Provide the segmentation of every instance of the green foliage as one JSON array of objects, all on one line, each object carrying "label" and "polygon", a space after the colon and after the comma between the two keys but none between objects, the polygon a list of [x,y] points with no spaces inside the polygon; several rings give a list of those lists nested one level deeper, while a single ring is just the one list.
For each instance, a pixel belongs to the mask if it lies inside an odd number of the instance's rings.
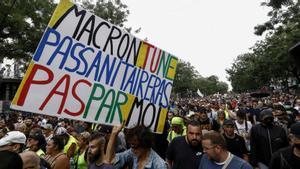
[{"label": "green foliage", "polygon": [[[22,65],[26,65],[30,60],[48,23],[55,8],[56,4],[54,4],[53,0],[2,0],[0,3],[0,64],[3,58],[7,58],[14,59]],[[228,88],[227,84],[223,82],[219,82],[219,80],[215,75],[208,78],[202,78],[191,64],[187,62],[180,61],[178,64],[176,78],[174,81],[174,91],[177,93],[183,93],[189,90],[196,92],[198,88],[205,94],[211,94],[219,92],[226,92]],[[126,5],[119,0],[98,0],[95,4],[87,0],[82,1],[82,7],[94,13],[98,16],[114,24],[124,28],[129,32],[133,29],[130,28],[125,28],[123,24],[127,19],[129,12]],[[137,29],[134,33],[138,33],[141,29]],[[21,67],[25,72],[26,66]]]},{"label": "green foliage", "polygon": [[293,4],[293,0],[269,0],[269,2],[263,2],[262,5],[264,5],[272,7],[274,9],[279,9],[283,6],[285,6]]},{"label": "green foliage", "polygon": [[229,75],[229,81],[231,81],[234,92],[235,91],[241,92],[255,90],[260,88],[263,86],[268,86],[271,84],[287,85],[286,80],[296,75],[292,71],[295,67],[293,59],[289,56],[289,49],[298,42],[300,41],[300,11],[299,2],[296,3],[286,3],[287,6],[283,9],[272,8],[274,9],[269,12],[270,20],[262,25],[255,27],[255,34],[260,35],[266,32],[265,39],[256,43],[252,48],[251,52],[241,55],[236,59],[231,68],[226,70]]},{"label": "green foliage", "polygon": [[90,3],[92,2],[88,0],[84,0],[82,7],[86,9],[105,20],[113,24],[123,27],[123,23],[127,21],[127,19],[126,19],[129,14],[129,10],[127,9],[127,5],[123,4],[120,0],[109,1],[105,0],[99,0],[95,3],[97,4]]},{"label": "green foliage", "polygon": [[[53,3],[53,0],[2,0],[0,3],[0,12],[1,10],[0,19],[0,62],[5,58],[21,60],[24,64],[29,62],[49,21],[55,8],[56,4]],[[91,4],[89,0],[85,0],[82,5],[83,7],[99,16],[104,19],[108,21],[121,27],[123,27],[123,22],[127,21],[127,17],[129,13],[126,6],[119,0],[110,1],[100,0],[95,4]],[[128,32],[132,28],[126,28]]]},{"label": "green foliage", "polygon": [[208,95],[213,94],[218,92],[223,93],[227,92],[228,88],[228,85],[224,82],[220,82],[217,76],[214,75],[209,77],[205,78],[199,75],[199,74],[195,69],[189,62],[185,62],[181,60],[179,60],[176,71],[176,75],[173,86],[173,92],[176,93],[181,94],[183,95],[189,91],[196,92],[198,88],[203,94]]},{"label": "green foliage", "polygon": [[196,72],[194,67],[188,62],[186,62],[179,60],[176,71],[176,76],[174,80],[173,87],[174,85],[173,91],[175,91],[175,93],[185,92],[188,90],[189,90],[193,89],[193,85],[192,81],[197,77],[198,72]]},{"label": "green foliage", "polygon": [[51,16],[51,14],[54,9],[54,3],[50,0],[4,0],[0,2],[0,12],[1,10],[0,19],[0,60],[5,57],[10,58],[21,58],[29,60],[34,51]]}]

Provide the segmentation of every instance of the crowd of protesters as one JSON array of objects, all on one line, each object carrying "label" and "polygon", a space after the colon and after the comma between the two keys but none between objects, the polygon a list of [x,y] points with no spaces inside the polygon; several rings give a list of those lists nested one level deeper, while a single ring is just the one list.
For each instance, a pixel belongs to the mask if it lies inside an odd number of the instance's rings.
[{"label": "crowd of protesters", "polygon": [[274,93],[269,96],[259,98],[250,96],[246,94],[234,95],[215,95],[202,98],[188,98],[172,99],[165,124],[164,132],[162,134],[152,133],[149,128],[141,125],[128,129],[123,126],[109,126],[65,119],[42,115],[17,112],[6,114],[1,114],[0,123],[0,169],[17,169],[21,168],[44,169],[109,169],[116,168],[141,169],[145,168],[150,169],[248,169],[254,168],[265,169],[297,169],[300,164],[300,98],[294,95]]}]

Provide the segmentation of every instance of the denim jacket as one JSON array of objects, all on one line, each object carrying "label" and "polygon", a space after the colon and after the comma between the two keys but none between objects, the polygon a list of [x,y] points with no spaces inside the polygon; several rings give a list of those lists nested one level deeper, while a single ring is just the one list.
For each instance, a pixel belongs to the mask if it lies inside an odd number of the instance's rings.
[{"label": "denim jacket", "polygon": [[[114,168],[116,169],[120,169],[126,164],[132,163],[132,168],[134,169],[138,169],[138,159],[134,154],[131,149],[129,149],[125,151],[120,153],[117,153],[115,159],[114,164]],[[167,163],[152,149],[151,148],[150,153],[148,159],[148,161],[144,168],[147,169],[167,169]]]}]

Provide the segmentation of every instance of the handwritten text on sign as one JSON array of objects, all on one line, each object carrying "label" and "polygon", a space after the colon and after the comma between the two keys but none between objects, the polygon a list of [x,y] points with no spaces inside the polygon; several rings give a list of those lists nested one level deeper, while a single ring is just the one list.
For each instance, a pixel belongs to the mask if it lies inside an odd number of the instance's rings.
[{"label": "handwritten text on sign", "polygon": [[130,34],[102,19],[78,7],[67,0],[63,0],[56,9],[33,57],[33,60],[29,67],[14,99],[12,104],[12,108],[20,110],[55,116],[106,124],[119,124],[125,119],[128,127],[138,124],[143,124],[150,127],[155,132],[162,132],[167,112],[168,105],[177,63],[177,58],[170,54],[148,43],[141,41]]}]

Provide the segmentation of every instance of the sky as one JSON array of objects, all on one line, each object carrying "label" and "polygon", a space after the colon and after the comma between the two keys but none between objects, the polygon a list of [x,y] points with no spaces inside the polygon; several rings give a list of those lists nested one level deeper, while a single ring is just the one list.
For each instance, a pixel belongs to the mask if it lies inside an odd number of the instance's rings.
[{"label": "sky", "polygon": [[[133,35],[143,40],[147,38],[148,42],[174,55],[180,59],[190,62],[195,68],[201,76],[206,77],[213,75],[218,76],[220,81],[226,82],[231,90],[230,82],[227,79],[226,69],[230,68],[235,58],[239,55],[250,51],[249,48],[253,46],[257,40],[263,39],[263,37],[254,35],[254,27],[259,24],[263,23],[268,20],[267,14],[271,9],[259,5],[266,0],[122,0],[123,3],[127,5],[130,12],[125,25],[134,29],[141,28],[141,32]],[[90,0],[93,2],[96,0]]]},{"label": "sky", "polygon": [[130,12],[126,25],[136,29],[141,27],[141,32],[134,35],[141,39],[147,38],[148,42],[176,56],[180,59],[190,62],[200,74],[205,77],[213,75],[218,76],[220,80],[229,83],[225,69],[230,68],[235,58],[239,55],[250,51],[249,48],[253,46],[257,40],[264,38],[254,34],[254,27],[259,24],[263,23],[268,20],[267,13],[270,9],[259,5],[266,0],[123,0],[122,2],[127,5]]}]

